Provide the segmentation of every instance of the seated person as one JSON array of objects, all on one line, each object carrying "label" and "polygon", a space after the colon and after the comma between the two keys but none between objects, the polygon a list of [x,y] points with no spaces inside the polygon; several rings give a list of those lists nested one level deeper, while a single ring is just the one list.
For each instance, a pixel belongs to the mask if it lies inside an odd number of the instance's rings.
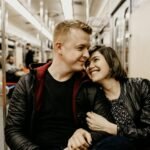
[{"label": "seated person", "polygon": [[18,75],[18,71],[22,70],[18,68],[17,68],[14,63],[14,56],[12,55],[8,55],[6,59],[6,82],[17,82],[19,80],[20,76]]},{"label": "seated person", "polygon": [[112,135],[112,137],[109,137],[103,140],[98,143],[97,148],[101,150],[105,149],[110,150],[121,150],[125,149],[125,150],[129,149],[124,147],[128,144],[133,146],[132,150],[150,150],[150,143],[149,145],[150,139],[150,81],[146,79],[140,78],[129,78],[124,70],[116,53],[111,47],[101,46],[94,46],[90,51],[90,57],[86,64],[86,72],[93,82],[97,83],[102,91],[105,98],[106,105],[108,108],[114,120],[112,122],[102,115],[102,110],[101,113],[97,114],[93,112],[88,112],[86,120],[88,125],[91,130],[96,131],[104,131]]}]

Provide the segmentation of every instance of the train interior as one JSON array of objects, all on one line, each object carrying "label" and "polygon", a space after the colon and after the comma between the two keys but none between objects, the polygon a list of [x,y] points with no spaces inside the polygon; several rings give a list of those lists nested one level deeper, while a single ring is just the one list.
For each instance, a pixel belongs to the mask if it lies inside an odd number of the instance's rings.
[{"label": "train interior", "polygon": [[150,60],[149,62],[150,54],[150,17],[148,17],[150,12],[150,1],[148,0],[74,0],[0,0],[0,29],[1,33],[0,40],[0,112],[0,150],[6,150],[7,148],[4,139],[4,134],[3,130],[5,122],[6,112],[6,104],[8,101],[8,92],[14,86],[16,82],[6,82],[6,57],[10,54],[15,57],[14,62],[16,66],[24,68],[23,72],[19,72],[20,77],[29,71],[25,66],[25,56],[27,47],[27,43],[30,43],[31,48],[34,52],[34,62],[37,63],[46,62],[50,59],[52,59],[52,36],[53,30],[56,24],[66,19],[77,19],[86,22],[94,29],[91,38],[91,45],[100,44],[113,47],[116,51],[129,77],[140,77],[150,79]]}]

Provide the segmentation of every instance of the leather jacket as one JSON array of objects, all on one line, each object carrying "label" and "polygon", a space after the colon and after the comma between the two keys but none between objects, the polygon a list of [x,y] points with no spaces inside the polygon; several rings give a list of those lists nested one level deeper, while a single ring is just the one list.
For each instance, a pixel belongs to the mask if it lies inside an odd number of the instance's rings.
[{"label": "leather jacket", "polygon": [[[34,130],[34,125],[35,121],[34,121],[36,113],[40,108],[42,101],[42,94],[44,82],[44,75],[50,64],[51,63],[48,63],[44,65],[31,70],[30,73],[21,78],[18,83],[17,83],[11,99],[10,101],[7,118],[6,120],[5,133],[6,142],[11,149],[12,150],[39,150],[39,146],[33,143],[32,137]],[[74,124],[75,122],[77,128],[81,128],[82,127],[88,130],[87,125],[86,127],[85,116],[86,112],[92,110],[97,110],[99,106],[100,108],[101,106],[101,102],[98,106],[94,105],[97,103],[95,97],[92,97],[97,93],[97,89],[87,80],[85,80],[83,75],[77,73],[73,91],[72,105],[72,109],[74,116]],[[107,133],[103,134],[99,133],[91,132],[93,139],[97,139],[101,138],[106,135],[107,135]],[[85,88],[84,87],[90,87],[88,88],[83,89]],[[88,99],[88,101],[85,100]],[[89,94],[86,93],[88,92]],[[85,99],[84,101],[82,100]]]},{"label": "leather jacket", "polygon": [[[117,131],[117,135],[120,136],[124,136],[129,138],[135,145],[137,147],[140,149],[144,149],[149,150],[150,148],[150,95],[150,81],[146,79],[138,78],[126,78],[120,82],[121,84],[121,89],[120,98],[124,101],[124,105],[131,117],[135,124],[135,127],[123,126],[119,126],[119,130]],[[111,112],[111,105],[110,101],[106,98],[103,90],[101,86],[99,85],[95,85],[88,83],[86,83],[84,88],[81,89],[85,92],[83,92],[79,93],[81,94],[77,99],[77,108],[81,110],[77,111],[79,112],[81,118],[83,118],[78,121],[83,125],[83,123],[86,127],[85,120],[85,116],[86,112],[90,110],[95,112],[96,113],[101,115],[110,121],[116,124]],[[100,140],[101,136],[96,132],[95,132],[93,137],[95,141]],[[103,136],[106,135],[104,132]],[[89,110],[86,109],[89,108]],[[82,98],[85,97],[87,98]],[[89,102],[84,102],[87,101]]]},{"label": "leather jacket", "polygon": [[123,82],[121,84],[121,98],[125,99],[124,100],[124,104],[129,113],[133,120],[136,126],[135,128],[129,128],[131,127],[125,128],[121,128],[120,126],[120,132],[117,134],[123,135],[136,139],[145,139],[149,138],[150,140],[150,81],[146,79],[138,78],[128,78]]}]

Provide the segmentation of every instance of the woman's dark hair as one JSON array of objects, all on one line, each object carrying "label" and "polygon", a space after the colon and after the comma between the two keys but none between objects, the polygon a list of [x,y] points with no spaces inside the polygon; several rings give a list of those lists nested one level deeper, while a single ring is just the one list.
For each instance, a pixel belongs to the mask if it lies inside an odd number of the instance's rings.
[{"label": "woman's dark hair", "polygon": [[110,68],[110,72],[109,76],[115,78],[117,80],[121,81],[126,79],[127,77],[127,75],[123,67],[122,66],[120,61],[117,55],[117,54],[113,48],[99,45],[95,45],[97,46],[92,47],[89,52],[90,54],[90,56],[95,52],[97,51],[103,55]]}]

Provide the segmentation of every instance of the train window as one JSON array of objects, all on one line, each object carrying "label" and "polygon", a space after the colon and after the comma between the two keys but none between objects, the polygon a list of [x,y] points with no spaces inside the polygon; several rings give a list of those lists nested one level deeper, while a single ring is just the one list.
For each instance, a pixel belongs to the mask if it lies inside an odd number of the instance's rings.
[{"label": "train window", "polygon": [[129,40],[130,36],[129,31],[129,8],[126,8],[124,15],[125,25],[125,31],[124,46],[124,56],[125,54],[124,58],[125,56],[124,61],[124,67],[127,73],[128,73],[128,68],[129,70],[128,65],[128,61],[129,47]]}]

